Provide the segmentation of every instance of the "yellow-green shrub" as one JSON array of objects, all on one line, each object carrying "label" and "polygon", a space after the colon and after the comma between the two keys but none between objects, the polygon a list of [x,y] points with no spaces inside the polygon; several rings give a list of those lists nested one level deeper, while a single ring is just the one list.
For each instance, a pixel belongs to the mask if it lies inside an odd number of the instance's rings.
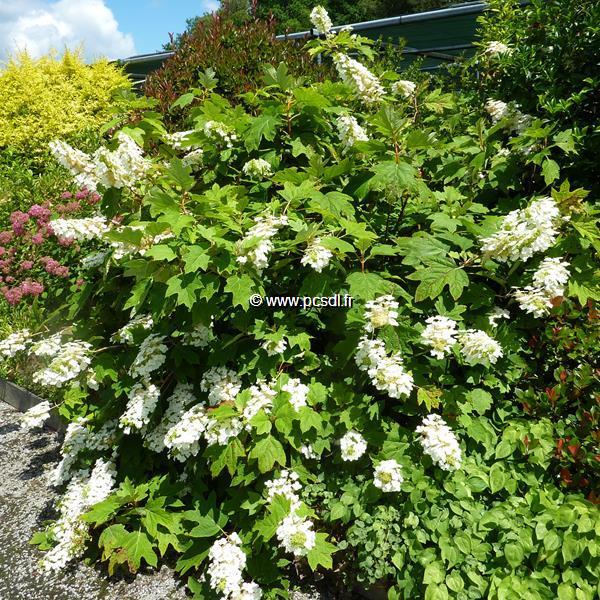
[{"label": "yellow-green shrub", "polygon": [[26,53],[21,53],[10,59],[4,68],[0,70],[0,148],[8,146],[29,152],[36,152],[45,150],[49,141],[55,138],[67,139],[91,129],[96,129],[110,117],[110,110],[115,104],[113,97],[117,90],[130,87],[129,81],[118,67],[103,60],[86,66],[79,52],[67,52],[62,56],[48,55],[35,60]]}]

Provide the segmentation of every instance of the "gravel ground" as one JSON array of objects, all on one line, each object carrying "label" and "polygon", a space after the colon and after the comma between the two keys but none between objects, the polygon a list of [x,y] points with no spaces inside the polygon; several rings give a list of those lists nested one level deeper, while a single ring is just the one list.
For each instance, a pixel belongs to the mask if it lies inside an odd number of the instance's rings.
[{"label": "gravel ground", "polygon": [[[178,600],[186,598],[184,587],[166,566],[157,572],[142,574],[128,580],[112,577],[98,569],[79,563],[59,574],[49,575],[39,569],[38,562],[42,553],[28,543],[33,533],[40,529],[42,522],[53,517],[52,505],[57,496],[45,483],[44,472],[58,462],[60,445],[57,433],[48,429],[33,432],[20,430],[17,411],[0,400],[0,600]],[[328,600],[324,596],[313,590],[292,592],[292,600]]]}]

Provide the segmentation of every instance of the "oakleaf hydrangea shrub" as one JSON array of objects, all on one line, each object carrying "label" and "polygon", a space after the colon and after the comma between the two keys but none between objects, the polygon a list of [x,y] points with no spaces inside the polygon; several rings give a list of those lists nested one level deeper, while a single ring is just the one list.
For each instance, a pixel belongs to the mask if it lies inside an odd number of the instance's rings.
[{"label": "oakleaf hydrangea shrub", "polygon": [[[72,327],[44,340],[22,331],[0,343],[3,356],[34,354],[41,361],[35,380],[65,395],[57,410],[69,421],[60,462],[49,481],[64,488],[58,519],[36,536],[46,570],[56,570],[85,555],[131,573],[172,560],[197,598],[274,598],[288,592],[290,572],[327,574],[342,597],[356,584],[388,588],[388,598],[594,598],[598,594],[600,521],[596,506],[557,477],[562,462],[554,440],[571,435],[575,424],[556,407],[573,399],[570,389],[589,399],[589,413],[595,415],[598,392],[597,347],[573,356],[587,376],[568,373],[564,387],[553,386],[553,411],[540,402],[562,357],[540,366],[532,339],[564,316],[565,309],[598,299],[597,258],[599,239],[593,201],[561,180],[556,187],[521,176],[531,167],[531,154],[521,149],[548,141],[544,126],[533,118],[529,129],[499,126],[483,105],[423,80],[416,85],[368,66],[369,42],[345,31],[309,43],[309,52],[332,57],[340,78],[309,86],[291,76],[283,65],[267,69],[264,87],[234,104],[210,90],[189,112],[185,130],[170,133],[154,111],[115,135],[112,150],[87,155],[65,144],[56,146],[59,159],[99,191],[106,229],[96,234],[107,250],[101,265],[71,298]],[[306,297],[304,305],[267,302],[267,298]],[[49,406],[24,417],[38,426]],[[353,298],[342,307],[319,299]]]}]

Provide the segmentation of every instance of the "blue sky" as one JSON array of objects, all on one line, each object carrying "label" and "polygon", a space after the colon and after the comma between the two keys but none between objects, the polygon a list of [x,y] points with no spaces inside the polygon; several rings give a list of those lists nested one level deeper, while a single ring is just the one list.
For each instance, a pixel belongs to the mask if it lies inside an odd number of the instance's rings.
[{"label": "blue sky", "polygon": [[190,17],[202,14],[208,10],[213,9],[219,2],[203,0],[106,0],[106,4],[112,11],[123,32],[132,34],[134,40],[136,51],[140,54],[158,51],[162,48],[162,44],[168,41],[168,32],[179,33],[185,29],[186,19]]},{"label": "blue sky", "polygon": [[72,48],[82,46],[87,61],[101,56],[111,59],[124,58],[131,55],[159,51],[169,38],[169,32],[178,33],[184,30],[186,19],[218,8],[218,0],[0,0],[0,62],[16,51],[26,49],[32,56],[40,56],[53,49],[61,52],[65,47]]}]

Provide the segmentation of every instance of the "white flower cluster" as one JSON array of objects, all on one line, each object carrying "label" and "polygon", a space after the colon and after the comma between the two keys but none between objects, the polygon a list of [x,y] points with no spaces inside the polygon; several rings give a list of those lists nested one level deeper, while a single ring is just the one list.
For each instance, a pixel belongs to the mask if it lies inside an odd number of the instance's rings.
[{"label": "white flower cluster", "polygon": [[397,326],[398,309],[399,305],[390,294],[379,297],[372,301],[365,303],[365,318],[367,322],[365,326],[365,331],[372,333],[377,329],[388,325]]},{"label": "white flower cluster", "polygon": [[115,341],[120,343],[131,344],[133,343],[133,332],[138,328],[148,330],[152,328],[154,324],[153,319],[151,315],[138,315],[111,336],[111,341]]},{"label": "white flower cluster", "polygon": [[415,93],[416,88],[416,84],[409,80],[400,80],[393,83],[391,87],[393,93],[401,95],[406,98],[411,98]]},{"label": "white flower cluster", "polygon": [[291,513],[284,518],[276,530],[277,537],[280,543],[286,551],[292,553],[298,557],[305,556],[315,546],[316,540],[316,535],[313,529],[313,522],[302,517],[295,513]]},{"label": "white flower cluster", "polygon": [[204,133],[208,138],[222,142],[229,148],[233,148],[233,142],[237,140],[237,136],[234,132],[232,128],[221,122],[210,120],[205,123],[203,129]]},{"label": "white flower cluster", "polygon": [[267,501],[272,502],[276,495],[284,496],[290,503],[290,507],[291,511],[296,511],[300,505],[300,498],[298,493],[302,488],[298,474],[293,471],[283,470],[277,478],[265,482],[265,487],[267,491]]},{"label": "white flower cluster", "polygon": [[359,124],[355,117],[348,115],[341,115],[336,120],[336,124],[339,136],[344,146],[344,150],[346,151],[353,147],[358,141],[369,141],[369,138],[366,132]]},{"label": "white flower cluster", "polygon": [[344,461],[354,461],[359,459],[367,450],[367,442],[361,434],[352,430],[346,433],[340,440],[341,456]]},{"label": "white flower cluster", "polygon": [[259,586],[254,582],[243,582],[243,571],[246,565],[247,559],[246,555],[241,548],[242,542],[236,532],[215,541],[209,551],[209,564],[207,571],[210,587],[225,600],[260,600],[262,592]]},{"label": "white flower cluster", "polygon": [[204,152],[201,148],[197,148],[192,150],[188,153],[182,158],[182,162],[184,166],[193,166],[200,163]]},{"label": "white flower cluster", "polygon": [[512,103],[508,104],[500,100],[489,99],[486,103],[485,108],[495,124],[501,121],[505,121],[505,128],[508,132],[513,131],[519,134],[527,128],[531,121],[531,116],[525,114],[520,111],[517,105]]},{"label": "white flower cluster", "polygon": [[510,313],[506,310],[498,307],[494,307],[490,312],[488,316],[488,321],[493,328],[498,327],[498,321],[502,319],[510,319]]},{"label": "white flower cluster", "polygon": [[123,429],[124,433],[129,434],[132,430],[141,430],[147,425],[160,397],[160,389],[155,385],[147,382],[145,383],[137,383],[131,389],[128,395],[129,399],[124,413],[119,417],[119,426]]},{"label": "white flower cluster", "polygon": [[64,495],[56,505],[60,512],[60,517],[52,527],[52,536],[57,543],[54,547],[45,554],[41,564],[44,571],[56,571],[65,567],[68,562],[82,555],[85,550],[85,545],[88,538],[88,525],[79,518],[92,506],[108,497],[114,486],[116,478],[116,470],[113,463],[100,458],[96,462],[91,472],[87,471],[80,471],[70,482]]},{"label": "white flower cluster", "polygon": [[113,187],[117,188],[132,187],[144,178],[152,163],[143,157],[143,151],[131,137],[120,131],[116,136],[119,144],[116,150],[111,151],[104,147],[97,149],[91,156],[73,148],[68,144],[59,140],[49,143],[51,151],[60,164],[69,170],[73,176],[77,184],[90,190],[95,190],[99,184],[107,188]]},{"label": "white flower cluster", "polygon": [[307,399],[309,391],[309,387],[301,382],[299,378],[290,378],[287,383],[282,386],[282,391],[290,394],[290,403],[296,412],[301,408],[307,405]]},{"label": "white flower cluster", "polygon": [[434,462],[441,468],[448,471],[460,468],[462,457],[461,450],[457,439],[452,430],[449,428],[440,415],[435,414],[431,414],[424,418],[422,424],[416,428],[416,432],[420,434],[420,439],[424,452],[430,456]]},{"label": "white flower cluster", "polygon": [[203,348],[209,345],[210,342],[213,338],[212,329],[202,324],[197,324],[191,332],[186,332],[183,337],[183,343],[187,345],[199,348]]},{"label": "white flower cluster", "polygon": [[50,221],[50,225],[55,235],[62,238],[80,241],[87,241],[100,238],[109,230],[104,216],[98,215],[93,217],[76,219],[74,218],[70,219],[60,218]]},{"label": "white flower cluster", "polygon": [[110,450],[116,438],[117,430],[117,422],[114,420],[106,421],[98,431],[94,432],[86,427],[87,418],[79,418],[68,424],[61,450],[62,459],[49,475],[49,484],[56,486],[62,485],[71,478],[73,468],[80,452],[84,449],[88,449],[100,452]]},{"label": "white flower cluster", "polygon": [[33,374],[33,382],[46,386],[60,387],[75,378],[89,367],[91,360],[89,354],[92,348],[89,343],[81,341],[76,341],[63,344],[48,366],[42,370],[38,371]]},{"label": "white flower cluster", "polygon": [[161,366],[166,361],[166,353],[168,349],[164,342],[167,337],[157,334],[150,334],[140,345],[139,350],[129,370],[129,374],[135,378],[146,379],[150,374]]},{"label": "white flower cluster", "polygon": [[421,335],[422,340],[424,344],[431,347],[431,355],[439,359],[443,359],[451,350],[457,340],[457,322],[447,317],[439,316],[433,316],[425,320],[427,324]]},{"label": "white flower cluster", "polygon": [[316,5],[312,10],[310,14],[310,19],[318,35],[325,35],[330,33],[333,24],[325,8],[320,5]]},{"label": "white flower cluster", "polygon": [[483,52],[488,56],[495,57],[501,55],[510,55],[514,50],[502,42],[496,41],[489,41],[486,46]]},{"label": "white flower cluster", "polygon": [[204,436],[208,446],[215,445],[226,445],[229,441],[231,439],[238,436],[242,431],[244,427],[242,421],[236,417],[232,417],[218,420],[209,416],[208,415],[207,424]]},{"label": "white flower cluster", "polygon": [[[260,380],[250,387],[250,396],[243,410],[243,416],[246,421],[250,421],[261,409],[267,414],[269,414],[273,405],[273,399],[277,396],[277,392],[274,388],[274,382],[269,383]],[[251,426],[247,423],[246,429],[250,430]]]},{"label": "white flower cluster", "polygon": [[200,383],[200,389],[204,392],[208,392],[208,399],[210,406],[215,406],[224,402],[233,401],[241,389],[241,380],[235,372],[222,365],[217,367],[213,367],[204,373]]},{"label": "white flower cluster", "polygon": [[270,163],[263,159],[259,158],[260,159],[252,159],[245,163],[243,167],[243,172],[247,175],[253,178],[266,178],[270,177],[273,173]]},{"label": "white flower cluster", "polygon": [[400,491],[403,480],[401,465],[394,459],[382,460],[374,469],[374,485],[386,493]]},{"label": "white flower cluster", "polygon": [[39,357],[53,357],[58,354],[62,346],[62,332],[59,332],[47,338],[43,339],[35,343],[32,347],[30,353]]},{"label": "white flower cluster", "polygon": [[545,258],[540,265],[534,274],[533,279],[533,286],[526,286],[524,289],[515,289],[515,297],[521,308],[525,311],[532,314],[537,317],[542,317],[548,313],[552,307],[551,299],[564,295],[565,291],[565,287],[568,282],[569,276],[569,264],[560,258]]},{"label": "white flower cluster", "polygon": [[480,364],[487,366],[494,364],[503,356],[503,351],[501,345],[495,340],[482,330],[470,329],[459,331],[458,336],[461,349],[461,355],[466,363],[471,365]]},{"label": "white flower cluster", "polygon": [[359,369],[367,372],[374,386],[380,391],[387,393],[392,398],[399,398],[403,395],[409,395],[414,387],[414,381],[411,373],[404,369],[402,357],[397,353],[389,357],[386,353],[385,346],[381,340],[371,340],[363,336],[358,345],[355,360]]},{"label": "white flower cluster", "polygon": [[21,429],[27,429],[41,427],[46,420],[50,417],[51,406],[48,401],[42,401],[42,402],[32,407],[21,416]]},{"label": "white flower cluster", "polygon": [[4,339],[0,341],[0,356],[5,358],[14,357],[18,352],[26,350],[31,340],[31,332],[27,329],[23,329],[12,333]]},{"label": "white flower cluster", "polygon": [[313,268],[316,272],[321,273],[324,268],[327,267],[333,255],[331,251],[322,245],[321,244],[321,238],[315,238],[308,246],[301,260],[301,265],[308,265]]},{"label": "white flower cluster", "polygon": [[342,81],[354,90],[357,95],[362,99],[365,104],[372,104],[380,101],[384,93],[384,89],[378,78],[359,62],[342,53],[336,53],[333,57],[334,64]]},{"label": "white flower cluster", "polygon": [[261,346],[266,352],[268,356],[276,356],[282,354],[287,348],[287,341],[283,338],[279,340],[266,339]]},{"label": "white flower cluster", "polygon": [[196,404],[181,414],[173,415],[173,421],[164,436],[163,441],[164,446],[169,449],[169,455],[179,461],[184,462],[192,456],[196,456],[199,450],[199,443],[202,436],[206,429],[208,421],[204,404]]},{"label": "white flower cluster", "polygon": [[534,201],[526,208],[512,211],[502,219],[500,229],[490,237],[482,239],[482,250],[484,254],[500,262],[521,260],[526,261],[537,252],[543,252],[554,245],[559,232],[557,227],[561,219],[560,211],[556,203],[552,198],[545,197]]},{"label": "white flower cluster", "polygon": [[108,251],[97,251],[89,254],[81,259],[80,266],[84,269],[94,269],[99,267],[104,264],[108,256]]},{"label": "white flower cluster", "polygon": [[185,144],[185,148],[190,146],[188,138],[190,134],[194,133],[194,130],[187,130],[185,131],[176,132],[172,133],[168,133],[164,135],[164,139],[173,149],[178,150],[182,149]]},{"label": "white flower cluster", "polygon": [[310,460],[314,460],[320,457],[319,453],[314,449],[312,445],[308,444],[303,444],[300,448],[300,452],[306,459]]},{"label": "white flower cluster", "polygon": [[244,264],[251,262],[260,273],[268,266],[268,257],[274,247],[272,240],[280,227],[287,225],[288,221],[287,216],[276,217],[273,215],[261,216],[255,218],[256,224],[251,227],[241,241],[237,245],[237,261]]}]

